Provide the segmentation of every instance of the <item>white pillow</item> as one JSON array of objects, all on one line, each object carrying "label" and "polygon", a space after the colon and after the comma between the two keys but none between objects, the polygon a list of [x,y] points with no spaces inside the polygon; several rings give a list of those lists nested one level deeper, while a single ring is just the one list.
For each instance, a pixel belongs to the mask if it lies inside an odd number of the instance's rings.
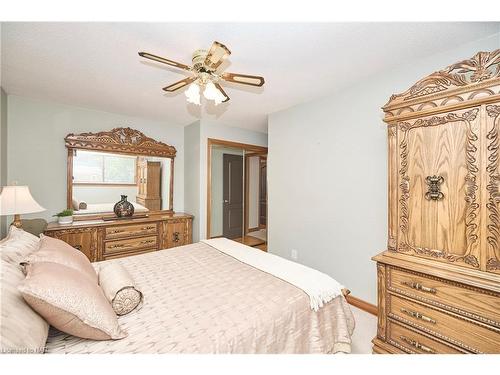
[{"label": "white pillow", "polygon": [[22,268],[18,265],[28,256],[39,249],[41,239],[25,231],[14,226],[10,226],[8,236],[0,242],[0,249],[1,259],[9,263],[19,266],[20,271]]}]

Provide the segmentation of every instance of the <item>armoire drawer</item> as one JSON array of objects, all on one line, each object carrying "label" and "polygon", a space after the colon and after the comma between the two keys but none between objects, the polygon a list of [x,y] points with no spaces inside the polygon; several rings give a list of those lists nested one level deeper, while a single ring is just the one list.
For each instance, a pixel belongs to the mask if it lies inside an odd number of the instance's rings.
[{"label": "armoire drawer", "polygon": [[414,301],[394,295],[389,295],[390,299],[388,317],[403,322],[429,334],[451,343],[466,350],[476,353],[500,353],[500,331],[492,327],[481,325],[439,310],[425,306]]},{"label": "armoire drawer", "polygon": [[113,239],[124,238],[157,234],[157,223],[141,223],[143,224],[126,225],[109,227],[105,229],[106,240]]},{"label": "armoire drawer", "polygon": [[157,249],[157,236],[149,236],[147,237],[135,238],[119,240],[109,241],[105,242],[104,251],[104,256],[119,253],[127,252],[146,249]]},{"label": "armoire drawer", "polygon": [[436,306],[478,321],[492,325],[500,329],[500,294],[466,285],[415,272],[412,272],[397,268],[390,267],[389,289],[413,298]]},{"label": "armoire drawer", "polygon": [[462,354],[467,352],[444,344],[436,340],[430,338],[408,327],[392,322],[388,322],[389,337],[388,342],[407,353],[414,354]]}]

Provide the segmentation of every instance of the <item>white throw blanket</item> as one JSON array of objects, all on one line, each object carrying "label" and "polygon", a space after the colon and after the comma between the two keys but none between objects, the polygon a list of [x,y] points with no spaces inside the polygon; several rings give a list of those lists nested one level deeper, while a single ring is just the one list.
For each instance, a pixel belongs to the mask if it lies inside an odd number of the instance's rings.
[{"label": "white throw blanket", "polygon": [[343,286],[329,276],[323,273],[308,267],[272,254],[267,253],[262,251],[225,238],[217,238],[201,241],[212,247],[240,261],[283,280],[297,287],[305,292],[310,298],[310,308],[316,311],[326,303],[338,296],[342,294]]}]

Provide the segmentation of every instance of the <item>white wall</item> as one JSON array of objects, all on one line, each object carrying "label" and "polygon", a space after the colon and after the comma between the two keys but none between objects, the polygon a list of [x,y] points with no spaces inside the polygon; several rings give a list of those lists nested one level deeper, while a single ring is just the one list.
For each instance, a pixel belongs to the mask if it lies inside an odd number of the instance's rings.
[{"label": "white wall", "polygon": [[292,248],[299,251],[298,261],[329,274],[350,289],[353,295],[376,304],[376,267],[370,257],[386,249],[387,215],[387,176],[386,131],[380,107],[386,103],[391,94],[404,91],[419,79],[434,71],[471,56],[481,50],[492,50],[500,48],[500,34],[429,57],[361,81],[355,86],[344,88],[333,95],[269,115],[268,193],[269,205],[269,252],[290,258]]},{"label": "white wall", "polygon": [[185,211],[194,216],[192,232],[193,238],[193,242],[198,242],[200,238],[200,222],[199,218],[200,212],[200,197],[201,193],[200,178],[200,129],[201,125],[199,120],[184,128],[184,132],[185,168],[185,179],[184,184],[185,188],[184,203]]},{"label": "white wall", "polygon": [[248,202],[248,229],[259,227],[259,189],[260,167],[260,156],[254,156],[249,158],[249,163],[248,180],[248,193],[249,197]]},{"label": "white wall", "polygon": [[[7,185],[7,96],[3,89],[0,86],[0,187]],[[5,237],[7,232],[7,218],[3,216],[0,216],[0,238]]]},{"label": "white wall", "polygon": [[43,217],[50,220],[53,214],[66,207],[66,151],[63,138],[69,133],[92,132],[110,130],[115,127],[130,127],[141,131],[146,135],[176,147],[174,187],[174,211],[184,211],[184,130],[182,126],[172,123],[155,121],[88,109],[46,101],[32,99],[24,97],[8,95],[8,182],[16,181],[29,186],[33,196],[47,210],[42,213],[22,216],[24,217]]}]

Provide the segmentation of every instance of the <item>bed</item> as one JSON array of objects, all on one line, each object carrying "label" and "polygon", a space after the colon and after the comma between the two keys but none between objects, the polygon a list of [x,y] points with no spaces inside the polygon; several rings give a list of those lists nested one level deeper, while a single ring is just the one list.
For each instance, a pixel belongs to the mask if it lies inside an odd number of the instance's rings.
[{"label": "bed", "polygon": [[339,295],[316,311],[311,309],[309,296],[301,289],[279,278],[251,266],[224,253],[204,242],[125,258],[95,263],[96,269],[108,262],[118,262],[129,271],[144,296],[144,302],[141,308],[119,318],[119,323],[128,333],[128,337],[120,340],[96,341],[74,337],[51,328],[46,345],[46,353],[288,353],[323,353],[350,352],[354,321],[350,308],[343,295]]}]

